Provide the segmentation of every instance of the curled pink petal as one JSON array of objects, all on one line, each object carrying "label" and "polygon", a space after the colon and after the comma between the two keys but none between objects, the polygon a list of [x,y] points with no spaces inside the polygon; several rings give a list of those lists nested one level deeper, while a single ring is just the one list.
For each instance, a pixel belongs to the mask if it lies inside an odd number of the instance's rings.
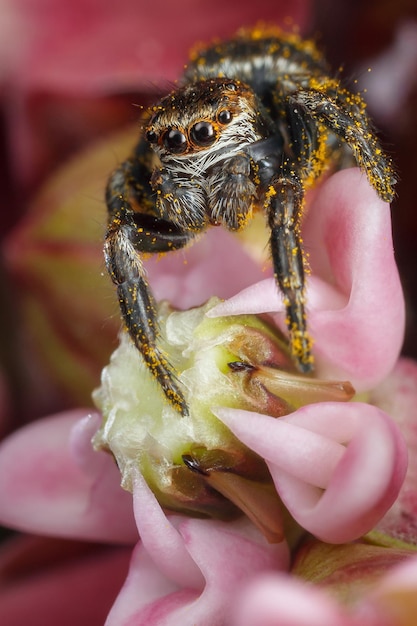
[{"label": "curled pink petal", "polygon": [[[103,452],[96,453],[86,443],[91,441],[91,432],[97,425],[93,416],[82,422],[83,426],[76,424],[86,416],[87,410],[78,410],[43,419],[27,426],[5,440],[0,447],[0,520],[4,525],[40,534],[50,534],[56,536],[118,542],[133,542],[138,539],[132,511],[131,496],[120,488],[120,474],[111,456]],[[90,458],[86,463],[90,471],[94,466],[94,472],[84,471],[73,453],[74,447],[80,454],[83,447]],[[78,428],[78,435],[71,432],[74,427]],[[83,443],[77,442],[78,437],[85,438]]]},{"label": "curled pink petal", "polygon": [[403,342],[405,319],[405,310],[402,289],[393,251],[390,210],[389,205],[381,201],[359,169],[349,169],[330,177],[314,200],[304,230],[307,249],[310,253],[312,272],[336,286],[349,300],[343,310],[322,310],[311,318],[311,331],[316,340],[319,371],[329,373],[338,378],[348,378],[357,390],[373,387],[390,372],[396,361]]},{"label": "curled pink petal", "polygon": [[143,481],[138,480],[135,487],[135,510],[139,530],[143,540],[135,550],[127,580],[108,618],[105,626],[121,626],[133,624],[137,626],[176,626],[180,624],[197,624],[201,626],[210,626],[228,622],[229,611],[234,597],[241,585],[257,576],[259,572],[287,569],[289,562],[288,546],[285,542],[275,545],[270,545],[246,518],[233,522],[223,522],[185,518],[178,516],[165,517],[156,500]]},{"label": "curled pink petal", "polygon": [[219,408],[214,412],[240,440],[266,460],[279,495],[290,512],[301,526],[326,542],[339,543],[353,540],[370,530],[394,502],[405,476],[407,461],[406,445],[397,427],[384,412],[373,406],[360,403],[321,403],[306,406],[283,418],[277,419],[251,412],[233,409]]},{"label": "curled pink petal", "polygon": [[[389,206],[381,201],[359,169],[348,169],[333,175],[317,190],[303,229],[304,246],[308,252],[312,274],[308,277],[307,294],[307,307],[309,327],[315,342],[314,347],[318,376],[350,380],[357,391],[372,388],[390,372],[396,362],[403,340],[405,313],[402,290],[393,254]],[[278,311],[277,322],[283,327],[283,311],[282,300],[271,278],[251,287],[211,310],[209,316]]]},{"label": "curled pink petal", "polygon": [[[136,473],[134,485],[134,504],[135,516],[140,537],[148,552],[163,573],[168,577],[184,586],[192,588],[202,587],[204,579],[195,561],[190,556],[184,534],[187,518],[177,515],[166,516],[154,495],[139,472]],[[249,525],[241,530],[239,522],[224,525],[232,531],[249,535],[251,541],[264,545],[265,541],[263,537]],[[204,522],[201,533],[206,526],[208,534],[214,526],[209,525]],[[284,554],[286,549],[281,543],[277,551]],[[275,548],[271,547],[271,553],[274,553]]]},{"label": "curled pink petal", "polygon": [[204,581],[200,571],[186,550],[184,542],[180,534],[167,517],[150,489],[147,485],[140,472],[136,472],[134,483],[134,509],[137,526],[142,541],[146,547],[148,553],[158,565],[159,570],[169,578],[184,586],[192,588],[201,587]]},{"label": "curled pink petal", "polygon": [[278,573],[261,575],[253,582],[244,587],[235,605],[234,617],[232,621],[232,626],[344,626],[354,626],[355,622],[348,618],[332,598],[318,589]]}]

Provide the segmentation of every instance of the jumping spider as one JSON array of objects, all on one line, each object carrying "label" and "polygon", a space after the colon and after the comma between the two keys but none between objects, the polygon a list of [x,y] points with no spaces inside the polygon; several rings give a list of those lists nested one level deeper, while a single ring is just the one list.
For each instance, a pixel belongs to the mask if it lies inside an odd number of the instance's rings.
[{"label": "jumping spider", "polygon": [[133,341],[170,402],[184,416],[187,412],[187,405],[173,369],[159,348],[155,306],[146,278],[141,258],[141,253],[159,253],[182,248],[207,227],[221,225],[232,231],[243,229],[256,210],[264,210],[270,232],[270,247],[276,281],[283,295],[292,354],[299,369],[304,372],[312,370],[311,340],[306,327],[304,262],[300,228],[305,190],[330,166],[340,168],[352,155],[382,199],[388,202],[393,199],[395,179],[389,160],[383,153],[366,114],[362,98],[343,87],[338,79],[330,77],[325,61],[312,42],[300,39],[297,35],[254,31],[241,33],[232,40],[203,49],[194,55],[178,87],[150,109],[140,139],[132,156],[118,167],[110,178],[106,192],[109,220],[105,243],[105,258],[108,271],[116,286],[123,319]]}]

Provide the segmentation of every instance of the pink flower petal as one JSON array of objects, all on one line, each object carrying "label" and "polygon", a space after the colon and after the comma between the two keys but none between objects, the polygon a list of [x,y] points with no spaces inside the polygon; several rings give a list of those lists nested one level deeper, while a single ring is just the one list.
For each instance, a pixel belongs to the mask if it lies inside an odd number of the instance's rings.
[{"label": "pink flower petal", "polygon": [[[5,525],[41,534],[49,534],[63,537],[93,539],[98,541],[133,542],[138,539],[132,512],[131,495],[121,489],[119,472],[111,456],[103,452],[96,453],[85,445],[97,425],[98,415],[87,420],[88,426],[80,427],[79,420],[86,415],[86,410],[78,410],[43,419],[22,429],[4,441],[0,448],[0,520]],[[87,473],[78,463],[70,447],[71,433],[74,426],[82,430],[86,438],[83,445],[76,442],[78,435],[73,435],[72,445],[79,452],[83,446],[90,458],[86,460]]]},{"label": "pink flower petal", "polygon": [[234,618],[231,626],[354,626],[355,622],[342,613],[341,608],[334,602],[332,598],[316,588],[303,584],[295,579],[281,574],[267,574],[256,578],[256,580],[243,588],[234,608]]},{"label": "pink flower petal", "polygon": [[163,621],[166,614],[180,606],[184,603],[191,602],[196,598],[196,592],[192,590],[181,590],[178,585],[165,577],[158,569],[144,548],[142,543],[139,543],[133,553],[128,576],[105,622],[105,626],[152,626],[153,624],[163,626],[167,622]]},{"label": "pink flower petal", "polygon": [[288,548],[285,542],[277,545],[268,544],[257,530],[245,519],[230,523],[207,520],[186,519],[181,516],[165,517],[156,500],[143,481],[138,480],[135,489],[135,509],[139,532],[143,540],[134,553],[128,578],[109,616],[106,626],[142,625],[175,626],[179,624],[197,624],[201,626],[210,626],[227,622],[232,599],[241,585],[263,571],[287,569],[288,565]]},{"label": "pink flower petal", "polygon": [[[326,364],[326,372],[331,372],[335,378],[351,378],[351,374],[356,374],[353,383],[357,389],[370,388],[385,377],[395,364],[403,341],[405,318],[404,299],[393,251],[390,210],[389,206],[381,201],[369,184],[364,174],[357,169],[349,169],[332,176],[315,199],[305,227],[306,246],[311,256],[312,271],[336,286],[349,299],[346,308],[340,311],[323,311],[312,319],[311,330],[316,339],[318,359]],[[361,379],[361,387],[355,382]]]},{"label": "pink flower petal", "polygon": [[[318,376],[350,380],[357,391],[371,388],[383,379],[394,366],[402,344],[405,320],[403,294],[393,254],[389,206],[382,202],[369,184],[364,174],[358,169],[349,169],[337,173],[324,182],[315,195],[303,229],[304,245],[308,251],[312,274],[308,279],[307,299],[309,327],[315,342],[315,350]],[[271,279],[249,288],[211,310],[209,316],[246,313],[279,312],[276,322],[283,326],[283,304],[274,283]]]},{"label": "pink flower petal", "polygon": [[359,403],[328,403],[307,405],[280,420],[267,416],[242,410],[219,408],[214,412],[232,431],[243,442],[266,460],[278,492],[287,508],[301,526],[326,542],[341,543],[355,539],[370,530],[395,500],[405,475],[407,454],[405,444],[398,429],[385,413],[373,406]]},{"label": "pink flower petal", "polygon": [[204,581],[201,572],[187,550],[183,539],[178,531],[167,517],[140,473],[136,472],[134,490],[134,507],[136,522],[140,537],[152,559],[157,563],[160,571],[167,577],[181,585],[192,588],[202,588]]}]

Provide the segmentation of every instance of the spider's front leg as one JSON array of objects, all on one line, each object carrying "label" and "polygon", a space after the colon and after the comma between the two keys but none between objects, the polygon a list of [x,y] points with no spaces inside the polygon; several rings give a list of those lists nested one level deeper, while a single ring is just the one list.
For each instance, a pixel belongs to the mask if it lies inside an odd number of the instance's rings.
[{"label": "spider's front leg", "polygon": [[395,195],[394,187],[397,181],[390,160],[383,151],[373,130],[365,109],[365,103],[359,95],[351,93],[330,81],[329,84],[323,83],[322,89],[301,89],[289,98],[292,108],[303,111],[303,115],[310,116],[344,141],[351,149],[358,166],[364,170],[370,183],[384,202],[391,202]]},{"label": "spider's front leg", "polygon": [[298,367],[302,372],[307,373],[313,369],[313,357],[311,352],[312,342],[307,330],[305,308],[305,287],[304,262],[299,229],[302,210],[304,193],[302,184],[293,167],[283,167],[279,174],[273,178],[266,194],[266,208],[269,226],[271,230],[270,244],[275,276],[283,296],[286,312],[286,324],[289,332],[292,355]]},{"label": "spider's front leg", "polygon": [[187,405],[182,392],[175,379],[174,370],[158,346],[158,336],[156,308],[145,274],[141,258],[141,253],[161,252],[178,249],[186,245],[192,236],[191,232],[167,220],[148,213],[143,213],[133,208],[133,202],[149,209],[149,201],[152,191],[148,184],[142,185],[138,176],[143,174],[143,163],[135,157],[124,163],[114,172],[109,181],[106,193],[106,200],[109,212],[109,221],[104,247],[106,267],[117,289],[121,313],[126,327],[134,343],[142,355],[149,369],[161,386],[169,402],[184,416],[188,413]]}]

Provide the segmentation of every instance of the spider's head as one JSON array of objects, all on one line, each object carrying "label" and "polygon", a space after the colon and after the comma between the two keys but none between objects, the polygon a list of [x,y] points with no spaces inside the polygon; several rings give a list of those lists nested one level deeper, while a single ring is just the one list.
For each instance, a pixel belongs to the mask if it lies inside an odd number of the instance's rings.
[{"label": "spider's head", "polygon": [[157,104],[151,107],[149,119],[145,127],[145,137],[163,162],[176,161],[220,152],[227,152],[230,147],[254,142],[264,136],[263,125],[256,96],[248,86],[240,81],[223,78],[216,78],[186,85],[175,90],[165,97]]}]

